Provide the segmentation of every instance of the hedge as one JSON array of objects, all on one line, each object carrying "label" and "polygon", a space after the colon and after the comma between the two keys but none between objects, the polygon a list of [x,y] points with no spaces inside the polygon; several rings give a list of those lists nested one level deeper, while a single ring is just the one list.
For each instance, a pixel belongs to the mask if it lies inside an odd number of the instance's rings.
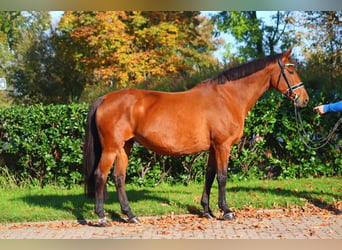
[{"label": "hedge", "polygon": [[[5,168],[20,181],[29,180],[42,186],[48,183],[55,183],[65,186],[69,186],[82,183],[82,148],[86,115],[88,111],[88,104],[72,104],[70,105],[50,105],[14,106],[0,109],[0,134],[1,138],[0,155],[0,168]],[[261,179],[274,178],[298,178],[312,176],[340,176],[342,163],[341,144],[341,136],[337,130],[328,145],[318,150],[313,150],[305,146],[302,138],[298,133],[298,125],[295,120],[292,103],[275,92],[268,92],[257,103],[247,116],[243,138],[232,149],[229,164],[229,177],[241,179],[257,178]],[[177,183],[188,183],[192,181],[203,181],[208,152],[179,157],[172,157],[160,156],[136,144],[131,153],[127,175],[127,181],[140,185],[155,185],[161,182]],[[305,128],[310,134],[310,138],[319,138],[327,134],[339,118],[339,114],[331,114],[320,116],[312,111],[313,104],[318,102],[312,101],[312,105],[301,110]]]},{"label": "hedge", "polygon": [[42,185],[48,182],[56,182],[62,185],[67,185],[79,183],[82,179],[80,168],[82,164],[82,144],[85,131],[84,126],[88,107],[84,104],[81,105],[73,104],[71,105],[54,105],[45,106],[41,105],[23,106],[15,106],[8,108],[2,108],[0,111],[0,125],[1,145],[0,150],[2,161],[18,179],[25,180],[29,179]]}]

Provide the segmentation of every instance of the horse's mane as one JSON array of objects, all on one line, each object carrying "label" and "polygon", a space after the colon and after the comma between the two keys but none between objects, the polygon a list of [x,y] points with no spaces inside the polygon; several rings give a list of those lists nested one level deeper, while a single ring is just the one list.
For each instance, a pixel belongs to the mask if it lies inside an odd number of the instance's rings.
[{"label": "horse's mane", "polygon": [[282,54],[273,54],[275,55],[271,55],[264,58],[254,60],[249,62],[226,70],[221,73],[213,78],[207,81],[216,84],[222,84],[228,81],[239,80],[237,79],[243,78],[261,70],[271,63],[273,63],[280,58],[281,58]]}]

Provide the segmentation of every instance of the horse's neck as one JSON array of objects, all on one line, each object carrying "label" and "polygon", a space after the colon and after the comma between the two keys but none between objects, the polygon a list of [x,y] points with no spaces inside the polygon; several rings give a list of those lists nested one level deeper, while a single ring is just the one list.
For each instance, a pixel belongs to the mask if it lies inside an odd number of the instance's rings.
[{"label": "horse's neck", "polygon": [[259,98],[269,89],[270,85],[270,74],[265,74],[265,72],[258,72],[249,76],[233,81],[228,82],[222,85],[222,89],[224,89],[223,93],[227,95],[228,100],[231,104],[229,105],[238,105],[241,110],[243,110],[245,115],[247,115],[248,111],[252,108]]}]

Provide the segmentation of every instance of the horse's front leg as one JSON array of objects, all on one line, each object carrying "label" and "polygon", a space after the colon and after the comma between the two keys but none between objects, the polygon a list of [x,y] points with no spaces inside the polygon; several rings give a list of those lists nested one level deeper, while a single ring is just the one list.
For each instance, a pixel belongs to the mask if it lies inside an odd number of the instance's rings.
[{"label": "horse's front leg", "polygon": [[201,200],[201,206],[202,204],[204,210],[203,215],[203,217],[210,219],[215,217],[212,212],[209,205],[210,195],[212,185],[215,178],[216,172],[216,166],[215,151],[211,150],[209,155],[207,169],[206,168],[205,183],[204,188]]},{"label": "horse's front leg", "polygon": [[218,187],[219,197],[218,204],[219,208],[223,211],[223,219],[226,220],[231,220],[235,219],[235,216],[227,204],[226,197],[226,188],[227,174],[228,160],[230,152],[230,146],[228,147],[221,146],[216,148],[215,151],[216,160],[217,164],[217,175]]}]

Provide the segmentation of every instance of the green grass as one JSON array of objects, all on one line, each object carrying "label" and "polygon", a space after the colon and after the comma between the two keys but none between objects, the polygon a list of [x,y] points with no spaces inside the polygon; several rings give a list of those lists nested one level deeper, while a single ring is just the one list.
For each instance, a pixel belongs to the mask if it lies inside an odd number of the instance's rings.
[{"label": "green grass", "polygon": [[[234,209],[240,209],[244,207],[265,208],[276,208],[297,205],[301,206],[308,202],[319,207],[331,206],[341,200],[342,178],[314,178],[308,179],[273,181],[261,181],[257,180],[227,183],[227,202]],[[83,187],[79,186],[72,189],[65,189],[54,186],[48,186],[42,189],[33,187],[27,188],[12,187],[0,189],[1,200],[0,209],[0,222],[26,222],[56,220],[96,219],[93,210],[93,201],[85,198],[83,192]],[[131,185],[126,185],[127,193],[133,212],[138,216],[173,214],[183,214],[196,211],[201,211],[200,200],[204,184],[177,185],[171,186],[164,183],[156,187],[139,187]],[[122,216],[114,187],[109,187],[110,198],[105,202],[105,209],[109,217]],[[214,213],[219,213],[217,206],[217,184],[215,183],[212,189],[211,204]]]}]

